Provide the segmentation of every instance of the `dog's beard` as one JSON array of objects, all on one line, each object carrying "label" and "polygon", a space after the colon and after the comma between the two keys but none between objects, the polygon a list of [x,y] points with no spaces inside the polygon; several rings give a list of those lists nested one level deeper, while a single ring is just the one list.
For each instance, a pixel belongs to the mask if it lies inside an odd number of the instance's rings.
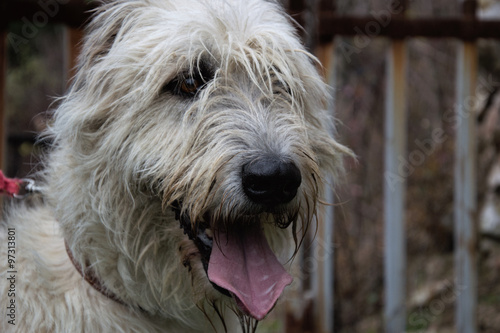
[{"label": "dog's beard", "polygon": [[[187,215],[181,213],[180,204],[176,203],[173,209],[183,231],[195,244],[199,250],[201,261],[209,279],[215,289],[225,295],[233,298],[241,313],[257,320],[263,319],[272,309],[286,286],[292,282],[292,277],[288,274],[271,249],[261,229],[261,219],[259,215],[242,218],[243,223],[233,223],[224,227],[220,224],[203,222],[193,224]],[[208,213],[205,220],[210,221]],[[218,228],[213,230],[209,227],[214,226]]]}]

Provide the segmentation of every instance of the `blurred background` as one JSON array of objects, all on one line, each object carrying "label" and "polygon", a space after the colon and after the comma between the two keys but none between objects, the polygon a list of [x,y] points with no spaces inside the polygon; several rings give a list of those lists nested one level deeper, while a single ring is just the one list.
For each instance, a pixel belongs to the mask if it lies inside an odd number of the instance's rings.
[{"label": "blurred background", "polygon": [[[400,160],[405,170],[404,182],[406,186],[404,232],[406,257],[405,276],[405,330],[409,332],[457,332],[455,321],[455,302],[462,289],[456,283],[454,259],[455,244],[453,215],[456,121],[450,121],[449,116],[456,108],[458,50],[465,37],[473,44],[477,53],[474,92],[469,103],[477,130],[477,156],[470,156],[477,167],[477,211],[474,217],[476,242],[470,250],[477,263],[477,304],[475,310],[477,332],[500,332],[500,212],[500,167],[498,163],[500,144],[500,25],[491,25],[481,30],[487,38],[453,32],[442,32],[455,37],[439,37],[440,30],[450,30],[464,15],[464,6],[473,5],[475,21],[500,22],[500,0],[465,1],[443,0],[427,1],[341,0],[333,1],[307,0],[297,1],[289,0],[282,3],[302,28],[298,30],[309,50],[317,55],[324,65],[322,69],[332,88],[333,101],[330,107],[338,121],[338,138],[356,153],[358,160],[346,159],[347,179],[337,182],[333,219],[324,222],[333,224],[333,250],[329,255],[332,293],[325,294],[314,285],[316,269],[307,272],[297,292],[300,301],[284,304],[276,316],[261,326],[262,332],[387,332],[384,311],[386,285],[384,275],[384,192],[385,116],[388,54],[393,36],[405,37],[406,66],[407,152]],[[62,10],[73,1],[56,2],[58,12],[51,16],[54,7],[44,7],[34,1],[27,1],[2,0],[1,7],[4,69],[2,87],[3,171],[10,177],[25,177],[39,168],[39,156],[51,143],[42,141],[35,145],[37,135],[45,128],[59,97],[65,92],[81,33],[78,28],[88,16],[83,10],[92,6],[76,0],[78,12]],[[436,36],[413,36],[411,30],[389,31],[358,22],[374,22],[390,28],[396,18],[408,20],[428,19],[444,23],[433,25]],[[322,315],[333,319],[327,328],[317,322]],[[325,308],[319,297],[331,300],[334,304]],[[312,252],[306,249],[302,259],[306,261]],[[349,19],[344,21],[335,21],[340,17]]]}]

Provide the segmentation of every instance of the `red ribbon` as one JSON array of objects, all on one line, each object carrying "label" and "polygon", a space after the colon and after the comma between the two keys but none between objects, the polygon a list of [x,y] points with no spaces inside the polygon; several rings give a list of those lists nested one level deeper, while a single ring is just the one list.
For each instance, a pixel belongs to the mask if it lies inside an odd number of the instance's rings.
[{"label": "red ribbon", "polygon": [[3,194],[12,197],[15,195],[19,194],[19,193],[21,186],[22,181],[18,179],[6,177],[0,169],[0,194]]}]

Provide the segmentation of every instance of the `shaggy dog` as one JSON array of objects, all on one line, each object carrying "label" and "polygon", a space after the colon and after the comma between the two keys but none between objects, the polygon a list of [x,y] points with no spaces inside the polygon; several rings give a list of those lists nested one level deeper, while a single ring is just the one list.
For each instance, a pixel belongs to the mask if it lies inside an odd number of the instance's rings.
[{"label": "shaggy dog", "polygon": [[15,258],[8,266],[7,256],[1,256],[1,308],[11,307],[0,321],[1,332],[219,332],[254,331],[257,322],[267,315],[292,279],[285,268],[315,215],[326,174],[339,175],[344,154],[350,152],[331,137],[332,121],[325,110],[328,92],[315,67],[315,59],[302,48],[290,20],[276,2],[259,0],[127,0],[103,2],[89,26],[75,78],[67,94],[61,99],[47,134],[54,141],[41,179],[42,199],[10,210],[1,226],[1,241],[12,240]]}]

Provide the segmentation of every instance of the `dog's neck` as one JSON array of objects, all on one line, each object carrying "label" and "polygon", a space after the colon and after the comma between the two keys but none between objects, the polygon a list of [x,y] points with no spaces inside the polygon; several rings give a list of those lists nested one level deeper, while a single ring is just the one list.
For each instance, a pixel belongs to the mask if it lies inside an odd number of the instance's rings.
[{"label": "dog's neck", "polygon": [[65,240],[65,245],[68,256],[71,261],[76,269],[89,284],[95,289],[107,298],[112,300],[124,306],[129,306],[116,295],[110,291],[104,286],[99,278],[95,274],[91,267],[87,264],[83,267],[75,260],[69,247]]}]

